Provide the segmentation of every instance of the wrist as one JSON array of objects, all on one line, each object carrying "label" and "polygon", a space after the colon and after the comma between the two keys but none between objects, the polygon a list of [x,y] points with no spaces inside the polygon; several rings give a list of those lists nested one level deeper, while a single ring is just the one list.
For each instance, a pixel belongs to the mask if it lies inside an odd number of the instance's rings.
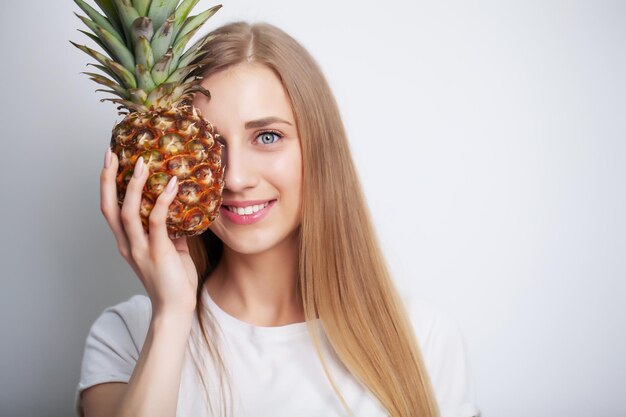
[{"label": "wrist", "polygon": [[191,324],[191,322],[195,313],[195,309],[188,308],[184,309],[164,308],[156,308],[152,314],[152,326],[158,328],[169,328],[184,327]]},{"label": "wrist", "polygon": [[192,316],[195,312],[196,305],[196,301],[195,297],[187,297],[188,299],[183,300],[182,297],[176,297],[176,302],[161,300],[160,297],[156,297],[152,302],[152,313],[153,317],[157,316],[162,317],[172,317],[180,319],[188,316]]}]

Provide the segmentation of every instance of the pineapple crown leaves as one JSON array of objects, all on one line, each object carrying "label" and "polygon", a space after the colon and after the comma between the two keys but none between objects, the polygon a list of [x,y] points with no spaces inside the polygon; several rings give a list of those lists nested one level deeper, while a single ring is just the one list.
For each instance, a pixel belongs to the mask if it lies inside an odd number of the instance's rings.
[{"label": "pineapple crown leaves", "polygon": [[104,53],[70,41],[75,46],[95,59],[99,64],[90,64],[102,71],[104,75],[88,72],[84,72],[93,81],[108,88],[96,90],[106,92],[120,97],[101,99],[119,104],[118,110],[123,109],[132,112],[147,111],[151,109],[171,107],[190,100],[194,92],[200,92],[208,96],[208,91],[199,85],[200,77],[194,75],[195,70],[208,62],[198,60],[202,53],[201,48],[211,39],[206,36],[185,50],[191,39],[204,23],[223,6],[217,5],[194,16],[189,15],[199,0],[112,0],[94,0],[101,12],[95,9],[82,0],[73,0],[87,16],[76,15],[91,32],[79,30],[97,44]]}]

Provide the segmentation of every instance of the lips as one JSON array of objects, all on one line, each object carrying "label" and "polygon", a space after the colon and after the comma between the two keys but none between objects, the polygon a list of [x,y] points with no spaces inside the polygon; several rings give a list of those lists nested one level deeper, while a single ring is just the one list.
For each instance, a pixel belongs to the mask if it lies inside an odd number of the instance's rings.
[{"label": "lips", "polygon": [[269,203],[269,201],[262,204],[257,204],[245,206],[225,206],[228,210],[234,213],[241,215],[249,215],[253,214],[266,207]]},{"label": "lips", "polygon": [[250,200],[244,201],[228,200],[224,200],[222,203],[223,206],[236,207],[244,207],[248,206],[259,205],[272,201],[273,200],[262,199],[264,200]]},{"label": "lips", "polygon": [[266,216],[272,208],[276,200],[256,200],[252,201],[238,202],[228,201],[224,202],[220,208],[220,214],[226,219],[234,224],[243,225],[247,225],[259,222]]}]

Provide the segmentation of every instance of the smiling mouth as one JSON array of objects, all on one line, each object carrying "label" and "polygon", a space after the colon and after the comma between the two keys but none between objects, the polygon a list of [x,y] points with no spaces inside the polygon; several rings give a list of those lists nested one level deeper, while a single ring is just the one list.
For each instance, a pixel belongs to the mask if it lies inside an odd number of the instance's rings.
[{"label": "smiling mouth", "polygon": [[256,213],[269,205],[270,201],[265,202],[265,203],[257,205],[253,205],[245,207],[223,206],[224,208],[233,213],[240,215],[248,215]]}]

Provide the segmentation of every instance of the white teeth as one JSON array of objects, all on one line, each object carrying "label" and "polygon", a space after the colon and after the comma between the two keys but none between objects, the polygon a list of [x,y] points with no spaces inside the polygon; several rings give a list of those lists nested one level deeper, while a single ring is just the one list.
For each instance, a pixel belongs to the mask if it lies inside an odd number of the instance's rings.
[{"label": "white teeth", "polygon": [[260,205],[255,205],[244,207],[237,207],[227,206],[226,208],[230,211],[235,213],[239,215],[249,215],[255,213],[264,208],[270,203],[268,202],[265,203]]}]

